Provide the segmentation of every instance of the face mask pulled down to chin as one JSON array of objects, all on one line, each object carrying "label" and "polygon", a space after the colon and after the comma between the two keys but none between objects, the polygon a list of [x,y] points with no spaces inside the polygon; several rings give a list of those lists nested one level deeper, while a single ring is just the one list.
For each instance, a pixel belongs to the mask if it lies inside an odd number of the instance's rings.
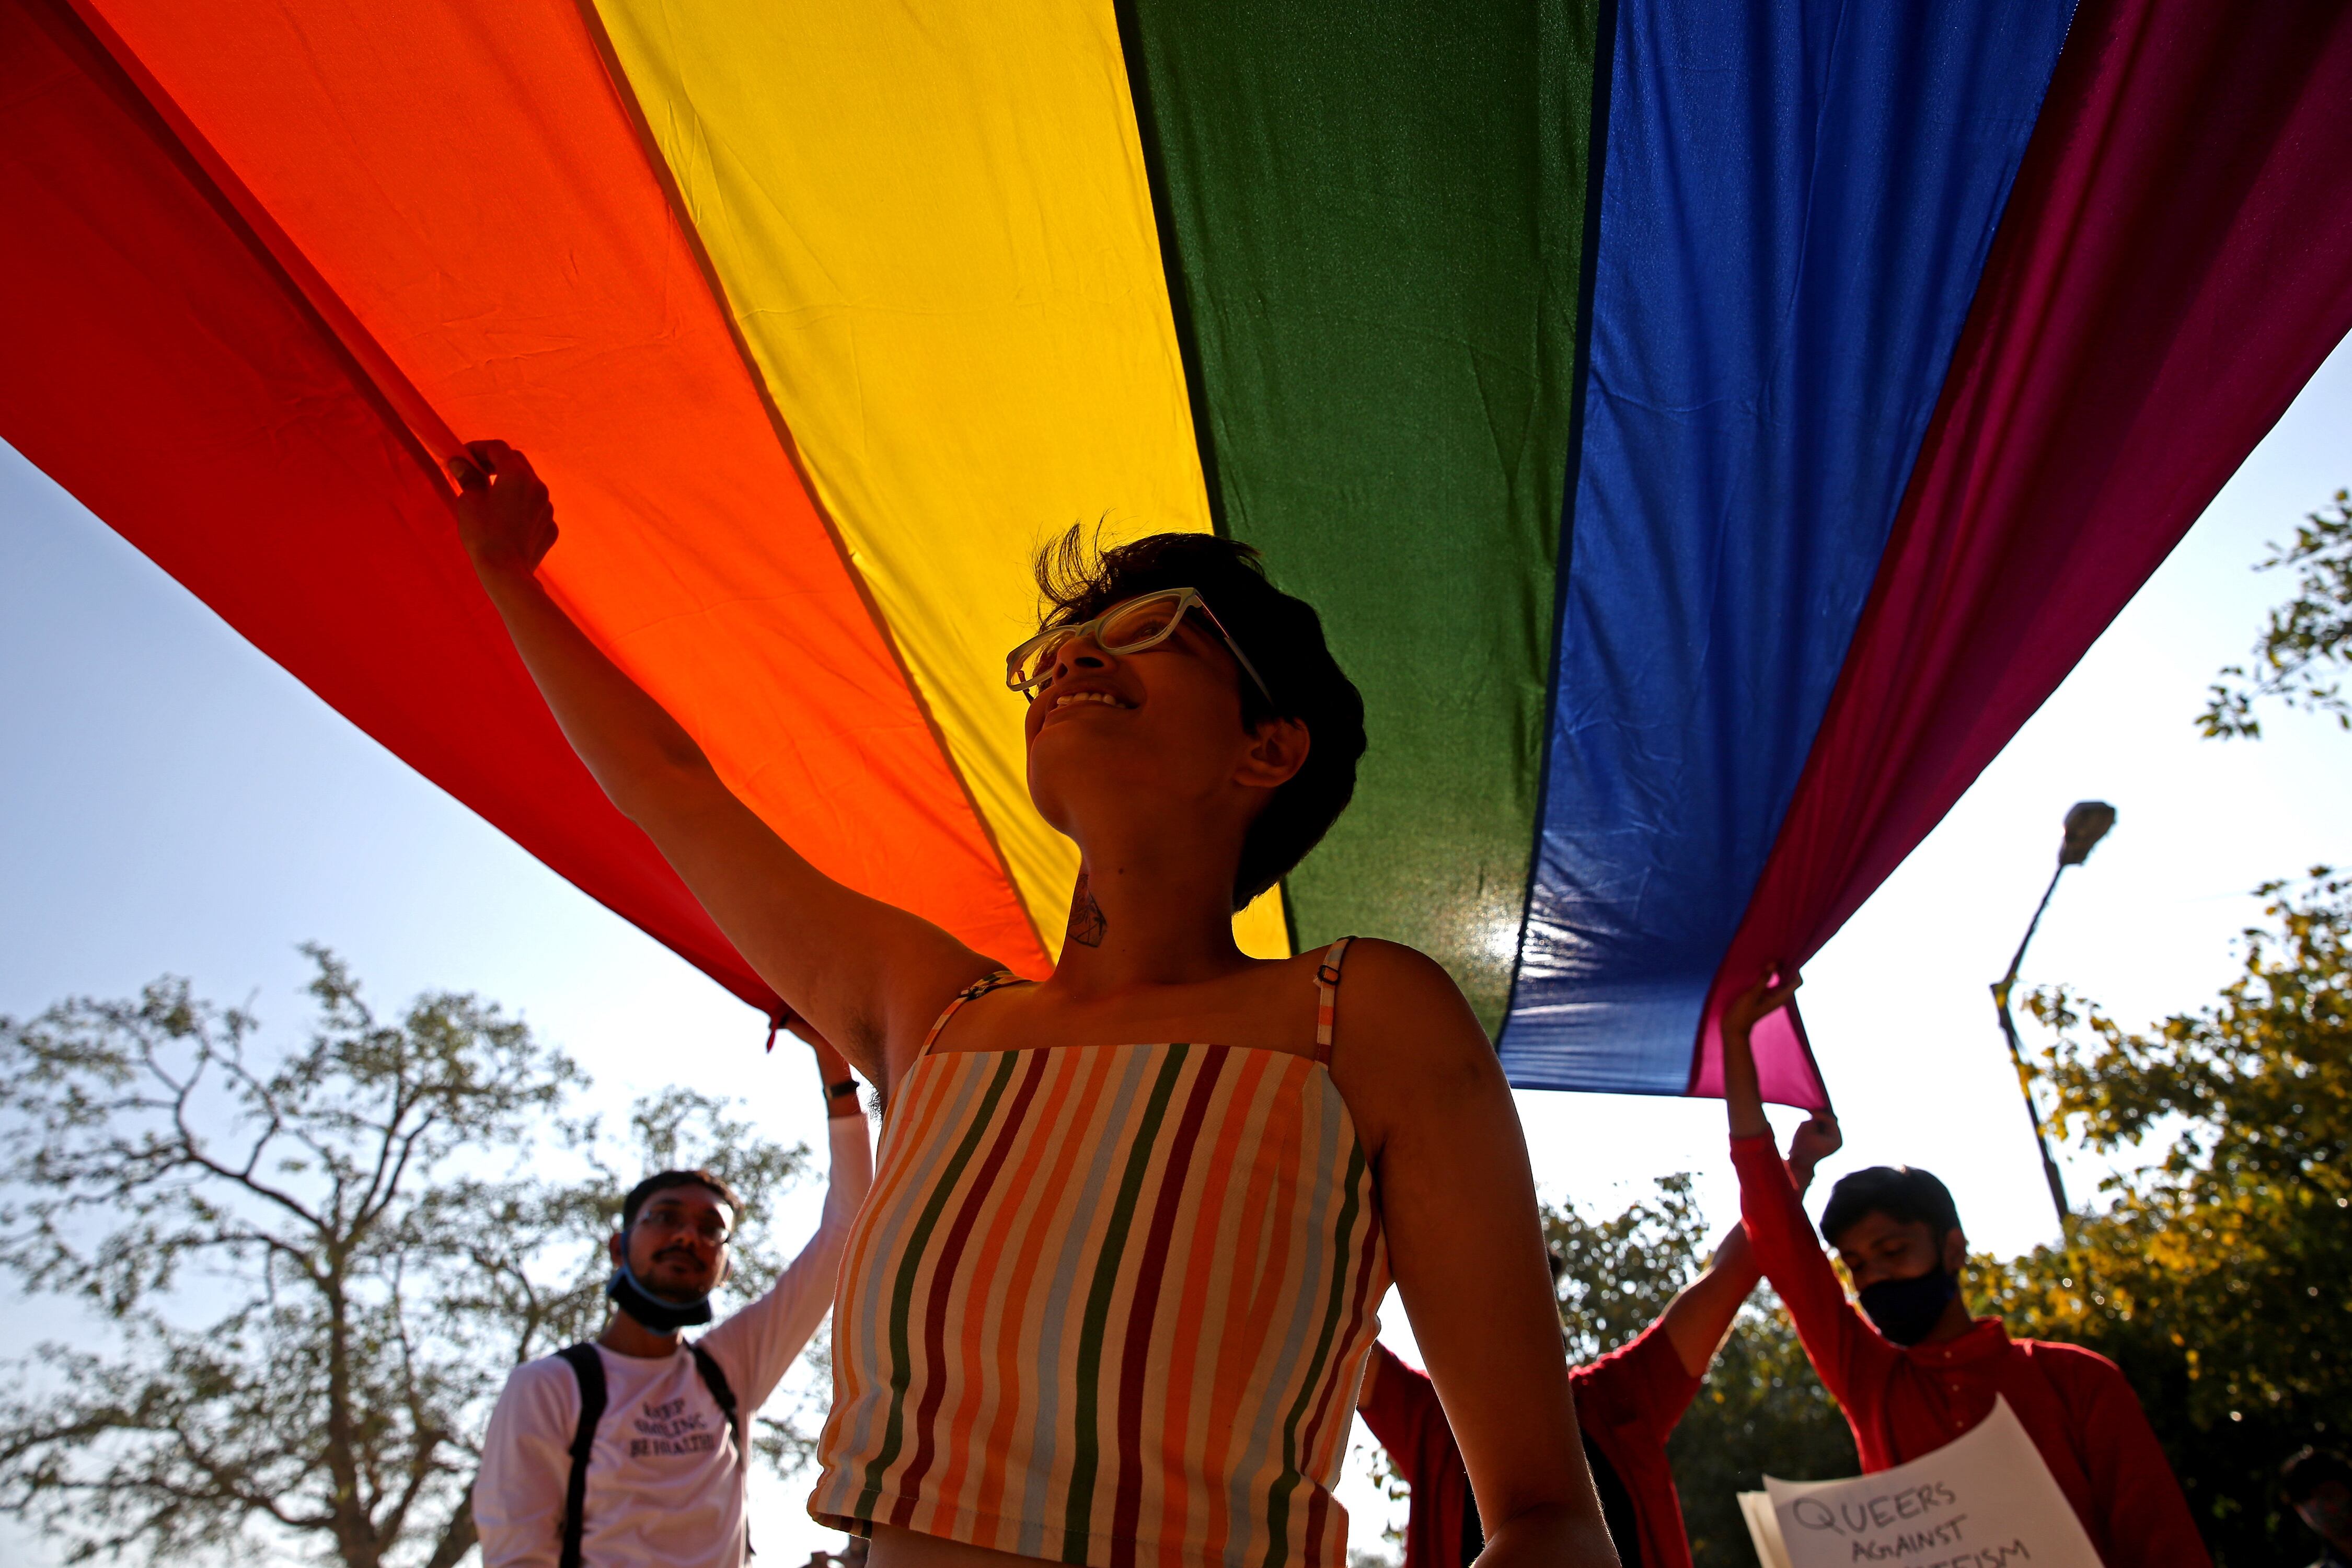
[{"label": "face mask pulled down to chin", "polygon": [[1923,1275],[1908,1279],[1878,1281],[1858,1291],[1859,1305],[1880,1333],[1896,1345],[1912,1346],[1924,1341],[1942,1317],[1948,1306],[1958,1294],[1958,1279],[1952,1271],[1939,1267]]},{"label": "face mask pulled down to chin", "polygon": [[643,1287],[625,1263],[614,1271],[607,1284],[606,1297],[639,1324],[657,1333],[674,1333],[684,1328],[709,1323],[714,1316],[708,1294],[682,1302],[657,1297]]}]

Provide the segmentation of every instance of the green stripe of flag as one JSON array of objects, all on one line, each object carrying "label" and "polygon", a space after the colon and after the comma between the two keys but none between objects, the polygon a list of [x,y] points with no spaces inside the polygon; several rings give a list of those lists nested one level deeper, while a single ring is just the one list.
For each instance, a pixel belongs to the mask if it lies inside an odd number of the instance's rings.
[{"label": "green stripe of flag", "polygon": [[1570,414],[1597,0],[1383,7],[1345,0],[1133,0],[1125,36],[1139,44],[1156,186],[1181,261],[1179,321],[1190,319],[1223,518],[1232,534],[1263,549],[1277,583],[1317,604],[1340,661],[1365,691],[1370,742],[1353,807],[1288,884],[1302,951],[1359,929],[1420,945],[1461,978],[1489,1029],[1498,1026],[1517,942],[1538,808]]}]

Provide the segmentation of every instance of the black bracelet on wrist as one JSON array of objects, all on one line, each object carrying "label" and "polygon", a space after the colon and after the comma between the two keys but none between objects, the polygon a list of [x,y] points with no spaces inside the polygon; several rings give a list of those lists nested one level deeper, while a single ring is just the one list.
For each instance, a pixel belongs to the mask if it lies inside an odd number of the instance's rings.
[{"label": "black bracelet on wrist", "polygon": [[845,1096],[855,1097],[856,1084],[855,1079],[845,1079],[837,1082],[824,1084],[824,1098],[829,1106],[832,1101]]}]

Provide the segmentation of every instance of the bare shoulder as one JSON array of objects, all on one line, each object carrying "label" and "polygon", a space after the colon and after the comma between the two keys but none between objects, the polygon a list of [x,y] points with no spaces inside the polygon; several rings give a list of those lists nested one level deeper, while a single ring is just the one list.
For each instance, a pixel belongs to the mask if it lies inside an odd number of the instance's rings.
[{"label": "bare shoulder", "polygon": [[877,1083],[887,1096],[921,1052],[933,1026],[959,995],[981,982],[1013,972],[1006,966],[956,942],[951,947],[942,944],[920,954],[920,961],[903,963],[894,971],[883,1017],[861,1020],[865,1031],[862,1042],[884,1066],[887,1076]]},{"label": "bare shoulder", "polygon": [[1485,1035],[1467,1002],[1448,972],[1434,960],[1410,945],[1368,937],[1353,943],[1344,961],[1344,981],[1338,1009],[1336,1040],[1377,1050],[1416,1045],[1424,1047],[1415,1055],[1439,1057],[1470,1045],[1485,1047]]},{"label": "bare shoulder", "polygon": [[1446,970],[1424,953],[1402,943],[1366,938],[1349,949],[1338,1000],[1331,1059],[1332,1077],[1369,1146],[1376,1152],[1393,1133],[1410,1125],[1448,1116],[1472,1101],[1507,1100],[1507,1090],[1493,1049],[1467,1001]]}]

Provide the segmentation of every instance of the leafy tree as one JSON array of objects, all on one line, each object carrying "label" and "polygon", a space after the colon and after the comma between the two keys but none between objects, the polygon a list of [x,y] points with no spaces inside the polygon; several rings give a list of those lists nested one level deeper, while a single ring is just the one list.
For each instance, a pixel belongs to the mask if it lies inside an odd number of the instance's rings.
[{"label": "leafy tree", "polygon": [[1570,1359],[1579,1362],[1593,1360],[1639,1335],[1704,1268],[1711,1239],[1695,1197],[1693,1175],[1684,1172],[1655,1180],[1654,1192],[1610,1217],[1591,1219],[1575,1206],[1543,1205],[1545,1241],[1566,1266],[1556,1285]]},{"label": "leafy tree", "polygon": [[[306,1046],[274,1055],[257,1048],[255,1017],[195,999],[184,980],[159,980],[134,1001],[68,1001],[27,1022],[0,1017],[0,1258],[26,1289],[79,1298],[111,1325],[105,1349],[42,1345],[0,1405],[0,1508],[64,1540],[74,1561],[131,1550],[159,1561],[226,1557],[271,1539],[352,1567],[455,1563],[475,1542],[467,1497],[488,1407],[512,1365],[594,1332],[602,1319],[603,1247],[625,1188],[649,1163],[708,1164],[726,1173],[750,1205],[736,1245],[741,1286],[761,1290],[779,1268],[764,1226],[766,1201],[803,1170],[807,1152],[759,1139],[719,1100],[677,1089],[639,1103],[630,1120],[636,1151],[622,1170],[597,1123],[562,1115],[585,1079],[570,1059],[473,995],[426,994],[394,1022],[377,1018],[342,963],[313,947],[318,1017]],[[759,1446],[788,1464],[797,1435],[770,1428]]]},{"label": "leafy tree", "polygon": [[2153,1153],[2153,1163],[2106,1180],[2107,1207],[2077,1222],[2068,1243],[1979,1270],[2015,1331],[2085,1344],[2117,1361],[2139,1393],[2220,1563],[2274,1563],[2315,1548],[2278,1502],[2276,1466],[2305,1442],[2341,1443],[2352,1397],[2352,882],[2320,868],[2305,886],[2266,885],[2268,926],[2245,932],[2243,969],[2211,1006],[2134,1034],[2063,990],[2037,994],[2030,1005],[2061,1035],[2044,1060],[2063,1125],[2095,1152]]},{"label": "leafy tree", "polygon": [[[1855,1474],[1859,1468],[1852,1438],[1839,1408],[1818,1380],[1780,1302],[1766,1286],[1743,1309],[1697,1395],[1673,1436],[1669,1449],[1696,1563],[1705,1568],[1756,1563],[1736,1498],[1738,1491],[1759,1489],[1765,1469],[1787,1479],[1820,1479]],[[1607,1219],[1590,1219],[1572,1208],[1545,1207],[1546,1239],[1569,1265],[1559,1285],[1571,1355],[1589,1360],[1625,1342],[1644,1330],[1704,1268],[1714,1240],[1694,1199],[1692,1176],[1684,1173],[1657,1180],[1654,1192]]]},{"label": "leafy tree", "polygon": [[2338,489],[2331,505],[2309,514],[2290,547],[2271,546],[2271,556],[2256,569],[2298,568],[2295,594],[2284,605],[2273,608],[2254,650],[2253,665],[2227,667],[2209,692],[2209,704],[2198,722],[2206,736],[2259,738],[2262,728],[2252,709],[2257,700],[2276,697],[2291,706],[2334,715],[2340,727],[2352,730],[2352,700],[2344,693],[2341,676],[2352,661],[2352,491]]}]

